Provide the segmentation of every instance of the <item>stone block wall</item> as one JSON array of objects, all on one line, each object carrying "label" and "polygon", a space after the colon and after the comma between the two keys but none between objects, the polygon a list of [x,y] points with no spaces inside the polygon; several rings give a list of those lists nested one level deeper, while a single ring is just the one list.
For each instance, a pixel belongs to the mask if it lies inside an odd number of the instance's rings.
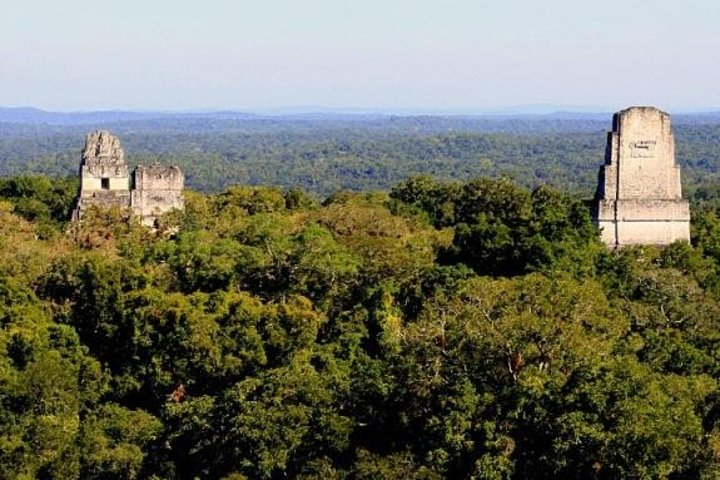
[{"label": "stone block wall", "polygon": [[161,214],[171,210],[184,208],[183,192],[184,186],[184,175],[178,167],[156,165],[148,167],[138,166],[133,173],[134,181],[134,187],[131,194],[131,204],[134,213],[139,216],[146,225],[153,226],[156,220]]},{"label": "stone block wall", "polygon": [[613,120],[613,131],[608,134],[605,163],[600,170],[596,196],[595,219],[602,232],[602,239],[609,246],[613,247],[636,244],[651,244],[664,245],[679,240],[689,240],[689,222],[690,218],[688,202],[682,199],[680,176],[680,170],[675,161],[675,146],[669,115],[653,107],[633,107],[615,114]]},{"label": "stone block wall", "polygon": [[84,212],[92,206],[105,207],[115,207],[131,210],[133,214],[138,216],[145,225],[154,226],[156,219],[162,214],[175,208],[180,209],[184,207],[182,192],[184,188],[184,175],[178,167],[169,167],[157,165],[149,167],[138,166],[131,174],[124,162],[124,152],[118,138],[105,131],[98,131],[87,135],[80,166],[80,188],[77,205],[73,213],[73,220],[80,220]]}]

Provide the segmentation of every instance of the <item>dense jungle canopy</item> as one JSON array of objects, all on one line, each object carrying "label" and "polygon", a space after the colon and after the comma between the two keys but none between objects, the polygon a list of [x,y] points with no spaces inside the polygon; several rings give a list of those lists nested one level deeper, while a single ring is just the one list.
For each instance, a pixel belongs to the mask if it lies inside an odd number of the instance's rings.
[{"label": "dense jungle canopy", "polygon": [[692,241],[659,248],[643,246],[612,252],[600,243],[587,206],[603,155],[606,120],[573,120],[388,118],[356,120],[184,120],[125,119],[104,126],[121,136],[130,164],[159,162],[182,165],[188,180],[185,211],[165,214],[157,231],[149,231],[120,210],[95,210],[80,224],[67,224],[77,190],[77,163],[87,125],[0,123],[0,397],[0,478],[15,479],[282,479],[544,479],[633,478],[712,479],[720,477],[720,154],[720,126],[715,118],[677,121],[678,156],[692,207]]},{"label": "dense jungle canopy", "polygon": [[185,211],[166,214],[158,232],[150,232],[118,210],[94,211],[80,226],[65,223],[76,190],[76,181],[24,175],[0,180],[0,478],[154,478],[318,478],[329,479],[718,478],[720,470],[720,222],[712,191],[694,199],[692,244],[607,250],[599,241],[585,203],[545,185],[531,190],[510,181],[478,178],[462,182],[446,182],[422,175],[398,183],[387,193],[337,192],[320,203],[302,190],[235,185],[212,195],[187,191]]},{"label": "dense jungle canopy", "polygon": [[[283,188],[299,188],[323,198],[340,189],[357,191],[386,190],[412,176],[428,174],[445,181],[464,181],[475,177],[508,178],[529,189],[544,184],[585,197],[592,197],[596,183],[598,167],[603,163],[606,134],[611,125],[611,115],[496,117],[375,117],[369,116],[249,117],[218,114],[211,118],[186,116],[137,119],[108,114],[85,117],[80,114],[67,114],[70,120],[41,123],[54,119],[42,117],[30,123],[5,123],[0,108],[0,176],[38,174],[59,177],[76,176],[85,134],[96,129],[106,129],[119,136],[126,151],[126,160],[129,165],[161,163],[183,167],[189,187],[197,191],[218,192],[232,185],[271,185]],[[678,163],[682,166],[686,188],[719,183],[720,173],[720,115],[676,116],[672,117],[676,135]],[[31,122],[17,113],[6,120]]]}]

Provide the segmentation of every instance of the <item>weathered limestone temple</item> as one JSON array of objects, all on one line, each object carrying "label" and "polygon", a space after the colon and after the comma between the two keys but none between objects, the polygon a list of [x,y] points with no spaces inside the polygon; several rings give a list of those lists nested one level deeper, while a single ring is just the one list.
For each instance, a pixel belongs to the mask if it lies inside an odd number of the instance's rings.
[{"label": "weathered limestone temple", "polygon": [[124,152],[118,138],[106,131],[98,131],[87,135],[80,166],[80,189],[77,205],[73,213],[73,220],[80,220],[85,212],[92,206],[126,208],[141,219],[142,223],[151,227],[155,226],[157,218],[164,213],[173,209],[181,209],[185,206],[183,201],[184,175],[178,166],[163,166],[157,165],[149,167],[137,166],[131,174],[124,160]]},{"label": "weathered limestone temple", "polygon": [[601,238],[610,248],[636,244],[666,245],[677,240],[689,240],[689,223],[690,217],[688,201],[682,199],[680,176],[680,170],[676,163],[674,141],[669,115],[653,107],[632,107],[613,115],[613,130],[608,135],[605,163],[600,169],[598,186],[595,199],[595,221],[601,229]]}]

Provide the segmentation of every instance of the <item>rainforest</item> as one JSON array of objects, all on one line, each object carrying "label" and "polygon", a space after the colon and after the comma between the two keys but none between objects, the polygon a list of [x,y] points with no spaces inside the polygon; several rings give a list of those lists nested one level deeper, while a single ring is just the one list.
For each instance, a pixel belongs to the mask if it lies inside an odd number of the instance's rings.
[{"label": "rainforest", "polygon": [[664,247],[641,246],[609,251],[600,241],[584,200],[544,184],[530,189],[504,177],[449,181],[414,175],[384,191],[338,191],[325,197],[296,188],[236,185],[212,193],[186,192],[185,210],[166,213],[155,231],[143,227],[121,210],[93,210],[80,224],[67,222],[77,190],[77,180],[26,174],[0,181],[0,478],[138,478],[511,479],[534,478],[716,478],[720,473],[720,225],[714,189],[699,189],[693,197],[692,242]]}]

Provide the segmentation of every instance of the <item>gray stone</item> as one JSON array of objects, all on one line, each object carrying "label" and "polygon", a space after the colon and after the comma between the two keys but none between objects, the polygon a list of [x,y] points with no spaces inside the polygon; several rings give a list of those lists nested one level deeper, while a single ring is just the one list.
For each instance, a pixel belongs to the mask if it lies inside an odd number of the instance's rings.
[{"label": "gray stone", "polygon": [[170,167],[157,165],[149,167],[138,166],[131,174],[124,160],[124,152],[118,138],[106,131],[97,131],[87,135],[80,166],[80,189],[77,205],[73,213],[73,220],[80,220],[85,212],[92,206],[127,209],[141,220],[143,224],[152,227],[160,215],[173,209],[182,209],[184,205],[183,200],[184,176],[179,167],[174,166]]},{"label": "gray stone", "polygon": [[613,115],[613,129],[608,135],[605,164],[600,169],[595,205],[595,222],[601,229],[602,240],[611,247],[639,244],[665,245],[678,240],[689,240],[689,206],[687,201],[682,199],[679,167],[676,163],[674,140],[669,115],[653,107],[632,107]]},{"label": "gray stone", "polygon": [[167,166],[155,165],[150,167],[137,166],[133,173],[134,182],[134,188],[131,193],[131,203],[134,214],[140,217],[145,225],[153,226],[158,217],[164,213],[173,209],[184,209],[183,193],[184,183],[184,175],[178,166]]}]

